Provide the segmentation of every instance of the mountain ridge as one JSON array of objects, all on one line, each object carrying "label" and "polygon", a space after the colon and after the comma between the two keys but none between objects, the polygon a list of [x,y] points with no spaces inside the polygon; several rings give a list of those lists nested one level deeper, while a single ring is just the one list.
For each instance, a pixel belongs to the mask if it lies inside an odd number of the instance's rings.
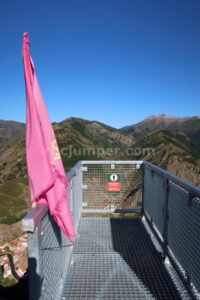
[{"label": "mountain ridge", "polygon": [[164,129],[169,131],[173,133],[173,132],[185,134],[192,141],[200,142],[200,117],[198,116],[186,117],[166,117],[166,115],[162,114],[163,115],[159,115],[151,117],[151,116],[138,123],[128,126],[123,127],[119,129],[120,132],[125,134],[129,134],[133,136],[136,140],[140,140],[144,138],[146,135],[154,132],[160,130]]},{"label": "mountain ridge", "polygon": [[[107,129],[112,131],[119,132],[122,134],[130,134],[134,139],[143,138],[147,134],[159,130],[164,129],[180,131],[182,130],[184,134],[185,132],[183,127],[187,125],[191,128],[191,126],[194,125],[194,122],[197,122],[199,126],[197,127],[200,133],[200,116],[196,115],[197,116],[180,117],[182,116],[173,116],[165,114],[159,114],[157,115],[151,115],[137,123],[119,128],[114,127],[95,120],[88,120],[78,117],[69,117],[59,122],[54,122],[51,124],[67,125],[75,123],[83,124],[89,126],[95,124],[98,126],[102,126]],[[4,145],[8,142],[11,142],[17,139],[25,137],[25,123],[19,122],[12,120],[6,120],[0,119],[0,147]],[[193,123],[193,125],[188,123]],[[194,128],[191,129],[194,131]]]},{"label": "mountain ridge", "polygon": [[23,137],[25,133],[25,124],[11,120],[8,120],[10,121],[0,119],[0,147],[6,144],[14,141],[19,139]]},{"label": "mountain ridge", "polygon": [[[66,172],[79,160],[94,160],[98,159],[107,160],[148,160],[182,178],[187,180],[200,187],[200,158],[199,151],[200,141],[199,137],[200,127],[200,119],[195,117],[179,122],[175,121],[171,122],[165,121],[170,117],[163,116],[158,118],[158,124],[155,124],[155,118],[148,118],[139,123],[139,129],[137,124],[127,134],[126,130],[117,129],[95,120],[91,121],[72,117],[66,119],[61,122],[54,122],[53,126],[60,150]],[[4,138],[4,143],[0,145],[0,223],[18,219],[26,211],[30,209],[25,153],[25,124],[11,121],[0,121],[0,137]]]}]

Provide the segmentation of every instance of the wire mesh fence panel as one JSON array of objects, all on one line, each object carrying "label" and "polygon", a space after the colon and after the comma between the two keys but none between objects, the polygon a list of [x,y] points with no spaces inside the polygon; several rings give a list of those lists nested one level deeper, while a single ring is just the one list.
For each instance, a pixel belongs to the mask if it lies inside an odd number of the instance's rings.
[{"label": "wire mesh fence panel", "polygon": [[41,250],[42,272],[43,272],[42,285],[41,299],[46,300],[52,300],[56,299],[61,291],[62,283],[64,279],[65,273],[70,260],[70,254],[72,250],[70,243],[66,237],[55,222],[51,215],[48,213],[42,221],[42,231]]},{"label": "wire mesh fence panel", "polygon": [[200,291],[200,225],[200,199],[192,195],[182,188],[170,182],[169,195],[169,212],[168,235],[168,244],[169,248],[173,254],[176,261],[182,269],[186,279],[194,285],[200,294]]},{"label": "wire mesh fence panel", "polygon": [[[29,296],[30,300],[53,300],[60,299],[62,289],[62,285],[66,275],[70,262],[73,248],[73,244],[69,241],[58,225],[48,211],[46,206],[42,207],[38,206],[32,210],[31,217],[27,215],[27,218],[30,224],[38,224],[34,230],[27,227],[26,231],[28,231],[28,250],[29,272]],[[69,203],[70,210],[73,217],[74,224],[76,229],[78,228],[79,220],[81,215],[82,197],[82,171],[81,164],[79,164],[67,174],[69,182],[66,192]]]},{"label": "wire mesh fence panel", "polygon": [[145,163],[144,186],[144,212],[151,227],[156,226],[162,234],[163,238],[163,254],[169,258],[188,290],[194,299],[200,299],[200,214],[200,189],[181,179],[149,163]]},{"label": "wire mesh fence panel", "polygon": [[140,168],[140,164],[134,163],[122,163],[118,164],[112,163],[95,163],[95,162],[91,164],[83,163],[82,167],[83,175],[83,209],[105,209],[128,208],[135,208],[140,209],[142,204],[141,186],[142,180],[142,173]]},{"label": "wire mesh fence panel", "polygon": [[164,217],[165,201],[166,193],[164,179],[157,174],[151,170],[147,168],[145,168],[144,175],[144,211],[147,216],[152,222],[153,224],[162,236],[163,238],[164,232]]}]

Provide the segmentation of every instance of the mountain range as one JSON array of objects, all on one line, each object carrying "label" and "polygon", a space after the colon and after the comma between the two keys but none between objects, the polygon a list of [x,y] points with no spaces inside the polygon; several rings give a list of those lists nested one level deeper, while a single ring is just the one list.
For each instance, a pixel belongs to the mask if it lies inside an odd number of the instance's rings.
[{"label": "mountain range", "polygon": [[25,124],[13,121],[9,121],[1,120],[0,118],[0,147],[9,143],[11,143],[24,137],[25,133]]},{"label": "mountain range", "polygon": [[[79,118],[69,118],[58,123],[53,123],[53,127],[55,132],[63,161],[66,171],[70,169],[78,160],[97,159],[146,159],[158,165],[191,182],[196,185],[200,186],[200,116],[186,117],[174,117],[163,114],[161,115],[153,115],[136,124],[117,129],[96,121],[90,121]],[[27,179],[25,155],[25,124],[19,122],[0,120],[0,223],[8,223],[16,219],[24,212],[28,209],[30,205],[27,184]]]}]

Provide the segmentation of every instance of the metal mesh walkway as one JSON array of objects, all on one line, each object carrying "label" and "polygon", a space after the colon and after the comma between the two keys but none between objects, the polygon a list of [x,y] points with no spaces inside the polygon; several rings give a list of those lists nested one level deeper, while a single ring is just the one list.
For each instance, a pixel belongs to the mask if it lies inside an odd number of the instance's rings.
[{"label": "metal mesh walkway", "polygon": [[119,219],[97,218],[84,218],[80,220],[79,231],[80,236],[75,246],[69,271],[64,286],[62,299],[93,299],[159,299],[181,299],[177,291],[171,278],[166,270],[162,260],[155,248],[141,220],[139,219]]}]

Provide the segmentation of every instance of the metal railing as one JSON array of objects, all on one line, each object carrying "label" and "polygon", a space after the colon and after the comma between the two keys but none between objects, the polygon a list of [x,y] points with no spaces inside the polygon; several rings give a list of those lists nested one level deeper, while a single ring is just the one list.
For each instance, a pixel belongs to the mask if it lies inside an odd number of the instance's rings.
[{"label": "metal railing", "polygon": [[102,213],[109,212],[113,212],[126,209],[141,212],[142,204],[142,175],[141,168],[142,161],[82,161],[83,183],[83,201],[82,208],[83,212],[98,212]]},{"label": "metal railing", "polygon": [[143,212],[150,226],[153,230],[159,241],[163,247],[163,256],[169,258],[172,264],[182,280],[186,288],[195,299],[200,299],[200,189],[177,177],[159,168],[148,162],[144,162],[143,167],[144,172],[143,177]]},{"label": "metal railing", "polygon": [[[82,213],[100,213],[124,211],[139,212],[144,216],[163,250],[163,258],[168,257],[187,289],[194,298],[200,299],[200,189],[173,175],[145,161],[83,161],[77,163],[67,174],[70,183],[67,190],[70,207],[76,229],[78,228],[79,221]],[[28,233],[29,282],[30,300],[43,299],[60,299],[64,280],[67,275],[67,270],[71,259],[73,246],[68,241],[56,224],[45,206],[37,206],[22,221],[22,229]]]},{"label": "metal railing", "polygon": [[70,184],[67,191],[68,198],[70,202],[70,206],[71,212],[73,218],[75,229],[77,230],[81,214],[82,204],[82,164],[83,163],[79,162],[67,173],[67,177],[68,179]]},{"label": "metal railing", "polygon": [[[36,208],[32,209],[22,221],[22,230],[28,232],[28,265],[29,287],[29,299],[32,300],[40,299],[53,300],[60,299],[63,285],[71,257],[72,253],[73,245],[72,246],[50,215],[46,206],[42,205],[38,205]],[[72,214],[75,227],[77,229],[81,213],[82,195],[82,178],[81,163],[78,163],[75,167],[68,172],[67,175],[69,181],[69,185],[67,189],[67,193],[70,205],[71,214]]]}]

